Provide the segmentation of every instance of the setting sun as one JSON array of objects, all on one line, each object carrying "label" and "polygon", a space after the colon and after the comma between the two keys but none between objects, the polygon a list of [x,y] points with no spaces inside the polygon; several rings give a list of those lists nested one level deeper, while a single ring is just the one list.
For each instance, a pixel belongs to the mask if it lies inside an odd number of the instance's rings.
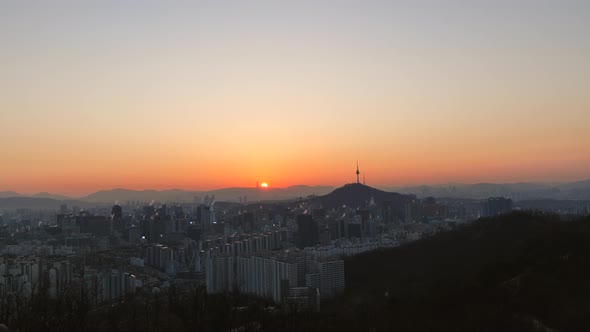
[{"label": "setting sun", "polygon": [[261,187],[264,188],[268,188],[268,184],[265,182],[261,184]]}]

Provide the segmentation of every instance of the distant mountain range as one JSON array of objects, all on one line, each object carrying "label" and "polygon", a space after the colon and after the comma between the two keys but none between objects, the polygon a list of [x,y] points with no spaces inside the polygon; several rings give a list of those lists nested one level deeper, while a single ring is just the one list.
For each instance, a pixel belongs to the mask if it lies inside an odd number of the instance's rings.
[{"label": "distant mountain range", "polygon": [[20,197],[25,196],[13,191],[0,191],[0,198],[18,197]]},{"label": "distant mountain range", "polygon": [[55,210],[59,209],[62,204],[65,204],[71,207],[73,206],[77,206],[81,208],[93,207],[97,204],[75,200],[58,200],[50,198],[30,197],[22,196],[17,197],[0,197],[0,210],[5,209],[9,210],[20,209],[38,209]]},{"label": "distant mountain range", "polygon": [[467,184],[428,185],[405,187],[396,187],[382,188],[391,191],[409,194],[414,194],[420,197],[434,196],[435,197],[483,199],[494,196],[499,196],[510,197],[514,200],[547,199],[567,199],[571,200],[590,199],[590,180],[576,182],[556,184],[524,183],[511,183],[497,184],[489,183]]},{"label": "distant mountain range", "polygon": [[391,202],[392,206],[398,207],[402,207],[404,203],[408,202],[415,198],[413,195],[405,195],[397,193],[384,191],[361,184],[352,183],[336,189],[330,193],[326,195],[310,198],[309,201],[326,208],[336,208],[345,205],[352,208],[362,207],[368,204],[372,198],[377,205],[387,201]]},{"label": "distant mountain range", "polygon": [[146,190],[142,191],[122,189],[116,189],[97,192],[81,198],[79,200],[90,202],[113,202],[118,201],[122,203],[129,201],[149,202],[153,200],[161,202],[173,201],[178,202],[194,202],[195,197],[199,197],[201,200],[206,196],[215,196],[215,200],[236,202],[243,201],[258,201],[287,200],[301,197],[304,198],[311,195],[323,195],[332,191],[335,188],[327,186],[309,186],[299,185],[285,188],[227,188],[209,191],[188,191],[175,189],[158,191],[154,190]]},{"label": "distant mountain range", "polygon": [[327,194],[335,188],[328,186],[312,186],[298,185],[285,188],[229,188],[207,191],[189,191],[176,189],[168,190],[133,190],[117,188],[117,189],[99,191],[77,199],[61,195],[46,193],[40,193],[28,196],[12,191],[0,191],[0,208],[57,208],[62,204],[81,206],[94,206],[98,204],[112,204],[116,202],[123,204],[131,201],[148,203],[152,201],[161,202],[180,202],[193,203],[197,197],[201,201],[207,196],[215,196],[215,201],[240,202],[272,201],[287,200]]},{"label": "distant mountain range", "polygon": [[[239,202],[241,197],[242,202],[277,201],[333,194],[314,201],[322,201],[324,205],[329,206],[336,204],[363,205],[363,202],[348,199],[345,193],[353,187],[349,185],[336,189],[330,186],[312,186],[298,185],[285,188],[229,188],[207,191],[192,191],[175,189],[169,190],[142,190],[116,189],[99,191],[80,198],[74,198],[61,195],[43,192],[32,195],[25,195],[12,191],[0,191],[0,208],[58,208],[62,204],[74,205],[82,207],[93,206],[118,202],[124,204],[128,201],[143,202],[194,202],[195,197],[202,199],[206,196],[215,196],[216,201]],[[516,201],[538,199],[590,200],[590,180],[556,184],[526,183],[515,183],[495,184],[491,183],[465,184],[429,185],[402,187],[380,187],[381,191],[371,187],[371,191],[364,194],[364,187],[370,188],[366,186],[355,188],[363,192],[360,196],[364,200],[374,197],[377,201],[386,196],[388,200],[395,201],[395,197],[387,195],[398,193],[403,194],[411,194],[422,197],[483,199],[494,196],[510,197]]]},{"label": "distant mountain range", "polygon": [[39,198],[46,198],[56,200],[73,200],[74,198],[62,195],[49,193],[47,192],[42,192],[31,195],[25,195],[12,191],[0,191],[0,198],[11,198],[18,197]]}]

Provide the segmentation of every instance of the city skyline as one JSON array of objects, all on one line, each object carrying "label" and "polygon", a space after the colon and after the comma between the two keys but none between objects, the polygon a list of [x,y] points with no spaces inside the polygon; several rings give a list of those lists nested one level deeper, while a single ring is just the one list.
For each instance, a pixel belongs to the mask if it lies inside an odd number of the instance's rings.
[{"label": "city skyline", "polygon": [[357,159],[371,187],[450,183],[563,182],[590,179],[590,101],[586,93],[590,82],[590,41],[584,33],[590,29],[590,4],[582,1],[538,1],[475,3],[466,1],[395,3],[387,1],[339,1],[283,3],[260,1],[245,3],[218,2],[174,3],[147,1],[137,5],[112,1],[88,2],[57,1],[53,2],[8,1],[0,3],[0,31],[2,74],[0,78],[0,189],[24,193],[49,192],[74,196],[111,188],[207,190],[228,187],[253,187],[256,181],[265,182],[272,188],[303,184],[336,186],[355,181],[354,166]]}]

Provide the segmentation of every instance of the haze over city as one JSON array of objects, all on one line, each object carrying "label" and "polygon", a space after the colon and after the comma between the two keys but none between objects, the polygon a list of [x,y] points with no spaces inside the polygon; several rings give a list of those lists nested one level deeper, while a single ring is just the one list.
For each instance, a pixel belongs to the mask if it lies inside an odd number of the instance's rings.
[{"label": "haze over city", "polygon": [[358,159],[369,183],[377,187],[462,182],[561,182],[590,179],[590,101],[587,90],[590,85],[590,9],[587,1],[423,1],[402,3],[389,1],[200,2],[40,1],[3,1],[0,5],[0,156],[0,189],[30,194],[41,191],[80,196],[102,189],[208,189],[255,186],[256,181],[267,182],[271,188],[302,184],[336,186],[355,181],[350,171]]}]

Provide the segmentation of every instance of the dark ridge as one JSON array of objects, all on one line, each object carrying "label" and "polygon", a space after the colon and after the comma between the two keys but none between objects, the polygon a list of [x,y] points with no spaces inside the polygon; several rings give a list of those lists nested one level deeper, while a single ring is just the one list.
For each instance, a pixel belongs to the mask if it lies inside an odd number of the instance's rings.
[{"label": "dark ridge", "polygon": [[590,295],[590,217],[571,221],[562,221],[558,216],[517,212],[508,215],[480,220],[457,230],[440,234],[402,247],[359,255],[346,260],[346,292],[338,299],[322,307],[324,317],[330,317],[322,322],[324,329],[358,330],[441,331],[576,331],[586,330],[590,323],[590,310],[588,306]]},{"label": "dark ridge", "polygon": [[322,196],[314,197],[309,200],[312,204],[320,205],[326,208],[336,208],[345,205],[352,208],[361,208],[365,206],[373,199],[376,204],[382,204],[385,202],[391,202],[391,205],[401,207],[405,203],[415,198],[415,195],[406,195],[384,191],[358,183],[352,183],[336,189],[329,194]]}]

